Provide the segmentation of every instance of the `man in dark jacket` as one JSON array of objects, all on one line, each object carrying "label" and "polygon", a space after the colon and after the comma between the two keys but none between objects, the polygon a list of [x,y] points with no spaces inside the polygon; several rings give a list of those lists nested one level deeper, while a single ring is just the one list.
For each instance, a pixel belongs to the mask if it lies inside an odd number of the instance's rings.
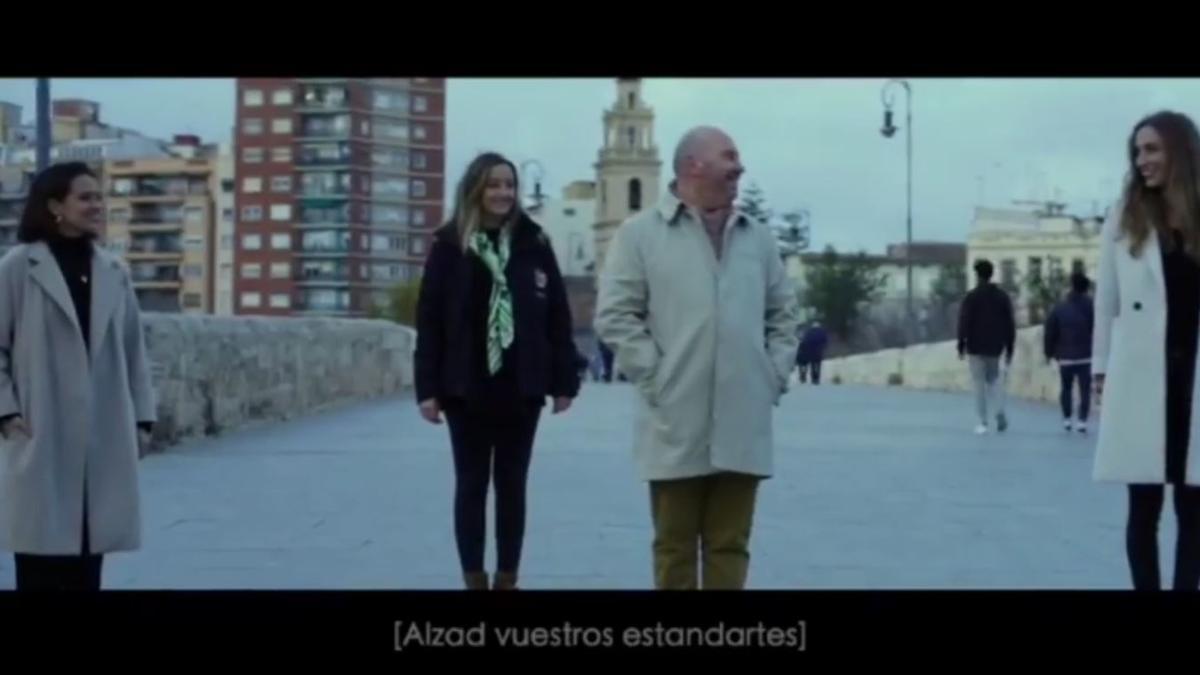
[{"label": "man in dark jacket", "polygon": [[1046,322],[1044,330],[1044,350],[1047,360],[1058,360],[1062,385],[1060,400],[1064,419],[1064,429],[1072,431],[1073,389],[1077,380],[1080,388],[1080,405],[1074,429],[1081,433],[1087,433],[1087,422],[1090,410],[1091,370],[1091,357],[1094,316],[1092,301],[1088,294],[1090,283],[1086,276],[1076,272],[1071,279],[1071,293],[1052,312]]},{"label": "man in dark jacket", "polygon": [[804,333],[798,350],[797,361],[799,368],[799,378],[801,383],[807,382],[809,373],[814,385],[820,385],[821,366],[828,341],[828,334],[819,322],[814,322]]},{"label": "man in dark jacket", "polygon": [[1000,359],[1003,355],[1005,369],[1011,365],[1015,346],[1016,329],[1014,312],[1011,300],[1004,290],[992,283],[993,267],[989,261],[981,258],[974,266],[978,284],[963,300],[960,311],[958,330],[958,349],[960,358],[968,358],[975,389],[977,409],[980,422],[975,431],[981,435],[988,433],[989,403],[993,403],[996,413],[997,431],[1004,432],[1008,425],[1004,407],[1003,387],[1005,379],[1002,375]]}]

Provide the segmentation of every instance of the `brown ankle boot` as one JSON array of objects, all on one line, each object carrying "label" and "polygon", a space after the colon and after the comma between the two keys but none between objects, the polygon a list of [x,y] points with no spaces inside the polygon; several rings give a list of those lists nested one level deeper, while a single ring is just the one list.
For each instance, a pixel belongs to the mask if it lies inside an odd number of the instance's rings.
[{"label": "brown ankle boot", "polygon": [[463,574],[466,590],[488,590],[488,577],[486,572],[467,572]]},{"label": "brown ankle boot", "polygon": [[492,590],[518,590],[517,585],[517,573],[497,572],[494,576]]}]

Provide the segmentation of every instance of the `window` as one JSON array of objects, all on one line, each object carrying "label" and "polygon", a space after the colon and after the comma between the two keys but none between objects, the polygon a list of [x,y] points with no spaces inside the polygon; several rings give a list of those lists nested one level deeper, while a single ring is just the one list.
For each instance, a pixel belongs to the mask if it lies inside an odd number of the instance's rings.
[{"label": "window", "polygon": [[222,250],[232,250],[234,242],[234,235],[228,234],[222,236],[220,242],[220,246]]},{"label": "window", "polygon": [[407,236],[403,235],[392,235],[374,234],[371,240],[371,250],[376,251],[388,251],[403,252],[407,249],[408,243]]},{"label": "window", "polygon": [[276,89],[272,94],[272,105],[284,106],[293,104],[293,93],[291,89]]},{"label": "window", "polygon": [[273,176],[271,179],[271,191],[277,193],[290,193],[292,189],[292,176],[288,175],[284,175],[282,176]]},{"label": "window", "polygon": [[401,141],[408,140],[409,136],[409,125],[405,122],[380,121],[375,128],[376,136],[381,138]]},{"label": "window", "polygon": [[351,149],[349,143],[329,143],[327,144],[307,144],[301,146],[299,156],[300,162],[307,165],[316,164],[347,164],[351,156]]},{"label": "window", "polygon": [[271,236],[271,247],[275,250],[287,250],[291,248],[291,237],[290,233],[276,233]]},{"label": "window", "polygon": [[243,148],[242,155],[243,162],[248,163],[262,163],[264,156],[264,150],[260,147],[248,147]]},{"label": "window", "polygon": [[271,125],[271,131],[275,134],[291,134],[293,129],[291,117],[282,117],[273,119]]},{"label": "window", "polygon": [[375,109],[406,111],[409,109],[409,98],[407,93],[403,92],[393,92],[376,90],[373,95],[373,105]]},{"label": "window", "polygon": [[260,118],[247,118],[243,120],[243,126],[242,130],[245,135],[259,135],[263,133],[263,120]]},{"label": "window", "polygon": [[184,249],[190,251],[203,251],[205,248],[205,239],[203,236],[191,235],[184,238],[183,245]]},{"label": "window", "polygon": [[262,275],[262,265],[258,263],[244,263],[241,268],[241,278],[246,279],[260,279]]},{"label": "window", "polygon": [[247,107],[257,107],[263,105],[264,101],[264,95],[262,90],[256,89],[248,89],[243,91],[243,105]]},{"label": "window", "polygon": [[227,207],[222,209],[222,221],[228,223],[232,223],[234,220],[234,209]]},{"label": "window", "polygon": [[250,194],[262,192],[263,183],[261,177],[243,177],[242,192],[245,193]]},{"label": "window", "polygon": [[418,198],[426,197],[427,187],[425,180],[412,180],[412,196]]},{"label": "window", "polygon": [[633,92],[629,92],[627,99],[628,108],[632,110],[636,107],[636,94]]},{"label": "window", "polygon": [[285,309],[290,308],[291,303],[289,294],[272,294],[270,300],[270,307],[277,309]]},{"label": "window", "polygon": [[632,148],[636,146],[637,132],[635,127],[628,127],[626,131],[627,137],[627,142],[629,147]]},{"label": "window", "polygon": [[261,205],[248,205],[242,207],[241,214],[242,220],[246,222],[254,222],[262,220],[263,210]]},{"label": "window", "polygon": [[202,265],[191,264],[193,265],[184,265],[182,268],[182,277],[185,279],[198,279],[204,277]]},{"label": "window", "polygon": [[344,136],[350,131],[351,125],[350,115],[346,114],[314,116],[305,118],[303,124],[303,133],[308,136]]},{"label": "window", "polygon": [[308,172],[301,175],[301,193],[310,195],[349,194],[351,187],[351,174],[347,172]]},{"label": "window", "polygon": [[417,170],[423,170],[427,169],[427,155],[423,152],[413,152],[411,155],[411,168]]},{"label": "window", "polygon": [[413,111],[419,113],[427,112],[428,108],[428,101],[427,97],[418,95],[413,97]]},{"label": "window", "polygon": [[563,216],[571,217],[575,216],[577,212],[575,208],[563,208]]},{"label": "window", "polygon": [[241,306],[244,308],[257,308],[261,307],[261,294],[257,292],[244,292],[241,296]]},{"label": "window", "polygon": [[262,239],[260,234],[245,234],[242,239],[242,250],[260,250],[262,247]]},{"label": "window", "polygon": [[349,250],[350,246],[351,232],[343,230],[339,231],[325,230],[327,231],[307,231],[302,233],[301,248],[306,251],[342,251]]},{"label": "window", "polygon": [[425,125],[414,125],[412,129],[412,134],[413,138],[418,140],[422,140],[426,139],[427,135],[427,131]]},{"label": "window", "polygon": [[629,211],[634,212],[641,210],[642,202],[642,196],[641,183],[638,178],[632,178],[629,182],[629,192],[628,196],[629,202]]},{"label": "window", "polygon": [[412,225],[419,226],[424,226],[426,223],[425,209],[416,209],[411,212],[411,219]]},{"label": "window", "polygon": [[289,279],[291,266],[286,262],[282,263],[272,263],[270,267],[270,277],[273,279]]},{"label": "window", "polygon": [[128,223],[130,219],[130,210],[127,208],[114,208],[109,211],[109,221],[112,223]]},{"label": "window", "polygon": [[235,180],[231,178],[221,179],[221,191],[226,194],[233,193],[235,188]]},{"label": "window", "polygon": [[381,178],[374,181],[374,189],[373,194],[382,195],[406,196],[408,192],[408,183],[407,179],[399,178]]},{"label": "window", "polygon": [[293,155],[291,145],[273,147],[271,150],[271,161],[275,163],[291,163]]},{"label": "window", "polygon": [[183,296],[183,307],[193,309],[202,307],[202,296],[198,293],[185,293]]},{"label": "window", "polygon": [[270,220],[280,222],[290,221],[292,216],[292,208],[290,204],[272,204],[270,207]]},{"label": "window", "polygon": [[131,178],[117,178],[113,180],[112,187],[112,195],[121,196],[133,194],[135,187],[135,181]]},{"label": "window", "polygon": [[411,253],[414,255],[423,255],[425,252],[425,240],[421,237],[411,237]]},{"label": "window", "polygon": [[376,165],[392,167],[404,169],[408,168],[409,157],[407,151],[401,149],[381,147],[377,147],[371,150],[372,163]]},{"label": "window", "polygon": [[408,210],[402,207],[376,204],[371,204],[371,220],[377,223],[405,225],[408,224]]}]

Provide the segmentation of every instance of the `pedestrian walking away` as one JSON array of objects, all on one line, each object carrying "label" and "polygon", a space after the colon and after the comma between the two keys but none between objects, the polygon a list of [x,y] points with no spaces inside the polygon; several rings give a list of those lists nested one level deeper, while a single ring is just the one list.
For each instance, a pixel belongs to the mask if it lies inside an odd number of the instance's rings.
[{"label": "pedestrian walking away", "polygon": [[772,231],[733,206],[743,168],[733,139],[718,129],[703,127],[687,132],[677,146],[673,162],[675,179],[659,204],[624,221],[615,234],[601,277],[596,318],[597,333],[614,350],[618,369],[638,391],[634,453],[642,477],[649,483],[655,586],[660,589],[741,589],[747,580],[753,515],[760,481],[773,473],[772,411],[785,391],[798,348],[796,296],[786,275]]},{"label": "pedestrian walking away", "polygon": [[974,390],[978,423],[975,429],[977,434],[987,434],[989,430],[989,414],[994,413],[997,431],[1004,432],[1008,426],[1005,395],[1008,371],[1014,355],[1016,333],[1015,318],[1011,300],[1005,291],[992,282],[993,267],[990,261],[980,258],[974,267],[978,284],[966,296],[961,304],[958,326],[958,350],[960,359],[968,359]]},{"label": "pedestrian walking away", "polygon": [[[1066,431],[1087,433],[1092,383],[1091,361],[1094,321],[1094,311],[1092,301],[1088,294],[1090,282],[1082,272],[1076,272],[1071,279],[1071,291],[1067,298],[1057,305],[1047,318],[1044,328],[1044,351],[1047,361],[1058,361],[1061,382],[1060,401],[1063,417],[1063,426]],[[1079,391],[1079,404],[1077,412],[1073,404],[1076,385]]]}]

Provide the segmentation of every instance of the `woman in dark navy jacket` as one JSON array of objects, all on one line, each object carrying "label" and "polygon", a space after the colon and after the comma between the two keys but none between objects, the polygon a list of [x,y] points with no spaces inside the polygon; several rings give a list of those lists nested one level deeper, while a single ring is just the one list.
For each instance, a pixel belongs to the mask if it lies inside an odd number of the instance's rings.
[{"label": "woman in dark navy jacket", "polygon": [[437,231],[425,268],[419,299],[415,369],[416,391],[422,417],[438,425],[444,412],[449,428],[455,468],[455,535],[466,588],[487,589],[488,581],[484,567],[487,485],[494,480],[496,492],[497,569],[492,588],[515,589],[525,526],[526,481],[539,415],[547,397],[551,397],[555,414],[566,411],[577,394],[580,381],[565,286],[548,238],[520,207],[516,166],[498,153],[483,153],[470,164],[459,184],[452,220]]}]

